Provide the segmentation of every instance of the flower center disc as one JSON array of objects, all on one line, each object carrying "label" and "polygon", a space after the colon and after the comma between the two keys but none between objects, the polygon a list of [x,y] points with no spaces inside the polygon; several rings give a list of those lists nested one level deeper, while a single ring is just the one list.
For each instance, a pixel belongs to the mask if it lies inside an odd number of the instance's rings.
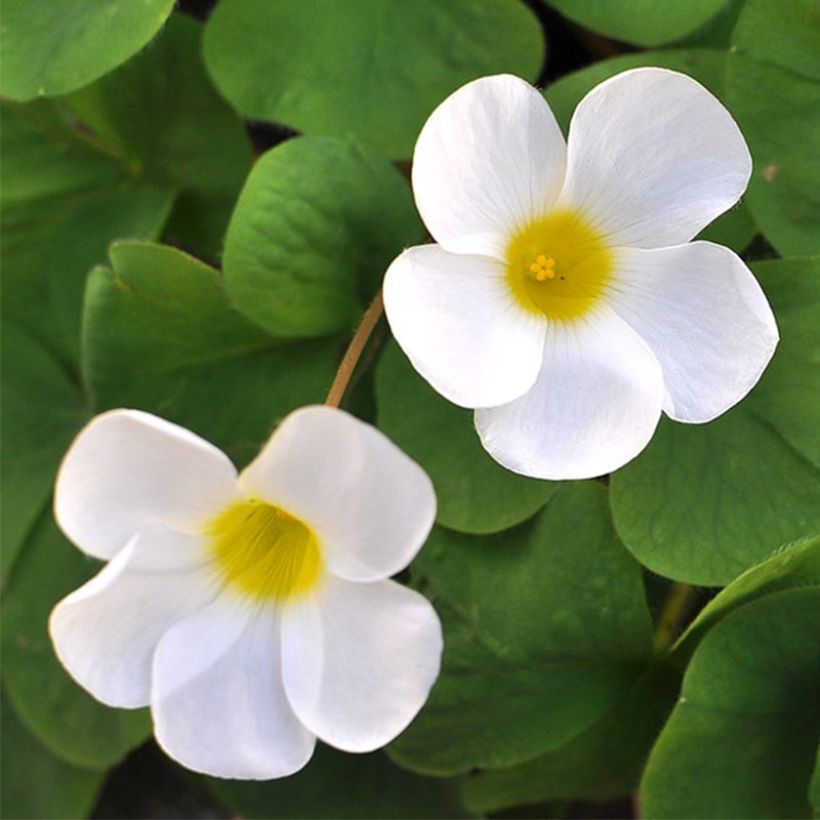
[{"label": "flower center disc", "polygon": [[322,566],[321,553],[316,535],[306,524],[282,510],[259,500],[250,500],[232,505],[211,522],[206,533],[211,537],[213,553],[226,580],[247,595],[262,599],[287,599],[308,591],[316,585]]},{"label": "flower center disc", "polygon": [[570,211],[559,211],[531,223],[514,236],[507,249],[507,278],[517,301],[530,312],[543,313],[551,320],[566,321],[575,319],[586,313],[600,297],[613,269],[612,252],[605,244],[603,238],[578,215]]}]

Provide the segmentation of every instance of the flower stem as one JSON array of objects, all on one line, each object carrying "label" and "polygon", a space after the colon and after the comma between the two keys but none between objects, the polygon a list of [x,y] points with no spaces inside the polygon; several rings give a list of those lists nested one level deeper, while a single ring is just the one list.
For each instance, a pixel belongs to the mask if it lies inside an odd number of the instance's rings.
[{"label": "flower stem", "polygon": [[357,364],[367,344],[383,313],[383,302],[381,288],[363,315],[361,322],[352,339],[341,361],[327,396],[325,404],[332,407],[339,407],[353,375]]},{"label": "flower stem", "polygon": [[656,652],[664,651],[672,645],[680,632],[685,618],[689,612],[697,592],[695,588],[690,585],[682,583],[673,583],[660,615],[654,636],[653,643]]}]

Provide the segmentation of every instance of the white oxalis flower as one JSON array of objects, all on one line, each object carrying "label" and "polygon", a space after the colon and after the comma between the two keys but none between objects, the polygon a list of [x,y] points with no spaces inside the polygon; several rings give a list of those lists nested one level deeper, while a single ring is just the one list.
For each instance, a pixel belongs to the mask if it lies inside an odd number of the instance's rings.
[{"label": "white oxalis flower", "polygon": [[62,530],[87,554],[109,561],[99,574],[56,606],[49,624],[59,659],[78,682],[106,705],[129,708],[150,705],[158,742],[170,756],[193,769],[222,777],[269,779],[296,772],[310,759],[317,738],[346,751],[366,752],[386,744],[407,726],[424,702],[439,670],[442,641],[440,622],[425,597],[388,579],[410,562],[427,537],[435,516],[435,496],[428,476],[380,432],[338,409],[308,406],[286,417],[254,462],[239,474],[224,453],[185,429],[140,411],[116,410],[97,417],[77,436],[62,465],[56,485],[55,512]]},{"label": "white oxalis flower", "polygon": [[699,84],[685,75],[653,67],[621,73],[597,86],[577,105],[566,142],[543,96],[523,80],[506,75],[478,79],[455,92],[434,111],[421,132],[414,153],[412,180],[418,210],[437,244],[411,248],[394,260],[385,279],[385,308],[393,334],[419,373],[450,401],[476,410],[475,423],[484,446],[504,467],[529,476],[557,479],[590,477],[615,470],[639,453],[651,438],[662,411],[679,422],[706,422],[728,409],[753,387],[773,354],[778,336],[772,312],[756,280],[741,259],[728,248],[691,238],[741,197],[751,173],[751,157],[738,127],[723,106]]}]

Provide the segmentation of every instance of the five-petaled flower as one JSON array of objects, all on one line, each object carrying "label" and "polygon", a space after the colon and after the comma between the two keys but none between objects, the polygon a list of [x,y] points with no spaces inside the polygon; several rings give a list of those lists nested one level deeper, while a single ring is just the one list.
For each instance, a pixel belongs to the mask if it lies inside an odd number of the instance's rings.
[{"label": "five-petaled flower", "polygon": [[238,475],[225,454],[185,429],[140,411],[116,410],[97,417],[78,436],[62,464],[56,485],[55,512],[62,529],[87,554],[110,561],[95,577],[56,606],[49,627],[60,660],[76,680],[102,702],[119,707],[151,706],[157,740],[168,754],[192,769],[223,777],[266,779],[294,773],[310,759],[317,737],[338,748],[359,752],[381,747],[404,729],[422,706],[439,671],[442,642],[440,622],[426,598],[388,578],[409,563],[427,537],[435,516],[435,496],[427,475],[380,432],[338,409],[308,406],[286,417],[254,462]]},{"label": "five-petaled flower", "polygon": [[559,479],[590,477],[612,471],[636,456],[650,440],[662,411],[679,422],[706,422],[730,408],[754,386],[772,355],[778,338],[772,311],[752,274],[735,253],[711,242],[689,240],[737,201],[747,185],[752,163],[744,139],[726,109],[690,77],[663,69],[643,68],[622,73],[597,86],[577,106],[566,142],[543,96],[522,80],[508,75],[478,79],[452,94],[429,117],[415,147],[412,180],[418,210],[437,244],[411,248],[395,259],[385,278],[385,309],[393,334],[419,373],[450,401],[476,410],[475,422],[484,447],[505,467],[528,476]]}]

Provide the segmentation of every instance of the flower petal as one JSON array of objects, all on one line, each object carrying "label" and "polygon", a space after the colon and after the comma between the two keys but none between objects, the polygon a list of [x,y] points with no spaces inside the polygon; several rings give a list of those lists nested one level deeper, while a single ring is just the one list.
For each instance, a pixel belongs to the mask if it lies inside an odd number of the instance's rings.
[{"label": "flower petal", "polygon": [[651,250],[618,250],[619,267],[608,300],[614,309],[649,345],[662,367],[666,391],[663,409],[671,417],[679,421],[706,422],[721,414],[747,394],[758,380],[773,354],[778,338],[775,320],[764,294],[751,272],[737,255],[727,248],[707,242],[697,242],[676,247]]},{"label": "flower petal", "polygon": [[320,540],[323,558],[331,572],[347,579],[368,581],[387,577],[406,567],[425,541],[435,518],[436,502],[432,483],[424,471],[379,431],[341,410],[322,406],[300,408],[285,419],[254,462],[243,471],[238,482],[249,495],[260,498],[289,512],[313,528]]},{"label": "flower petal", "polygon": [[560,202],[582,212],[607,236],[611,245],[654,248],[686,242],[737,201],[747,186],[751,171],[751,157],[739,128],[723,105],[696,81],[682,74],[659,68],[639,68],[619,74],[595,87],[577,106],[569,131],[567,178]]},{"label": "flower petal", "polygon": [[97,558],[108,559],[117,553],[138,530],[154,525],[164,525],[180,531],[198,532],[204,522],[234,498],[236,469],[222,452],[186,429],[144,412],[129,410],[115,410],[97,416],[80,432],[63,460],[56,482],[54,507],[56,519],[67,536],[84,551]]},{"label": "flower petal", "polygon": [[505,406],[476,410],[475,421],[483,445],[498,462],[514,472],[542,479],[571,479],[588,478],[611,472],[635,457],[648,443],[659,420],[663,395],[663,381],[660,366],[645,342],[607,307],[585,320],[566,325],[552,325],[547,335],[543,366],[537,382],[525,396]]},{"label": "flower petal", "polygon": [[283,674],[288,697],[301,721],[327,743],[346,751],[367,752],[385,745],[403,731],[423,705],[438,674],[442,647],[441,625],[432,606],[423,596],[391,581],[357,584],[329,578],[319,595],[290,607],[283,615]]},{"label": "flower petal", "polygon": [[164,633],[179,619],[203,606],[214,596],[216,589],[213,579],[203,568],[203,544],[201,539],[156,528],[136,536],[92,579],[58,603],[50,616],[49,629],[56,653],[71,676],[98,700],[115,707],[134,708],[148,705],[150,698],[151,665],[156,645]]},{"label": "flower petal", "polygon": [[541,362],[546,323],[544,318],[527,311],[516,302],[501,263],[488,257],[450,254],[435,244],[408,249],[392,263],[385,276],[384,295],[386,314],[394,336],[419,373],[440,393],[455,404],[471,408],[504,404],[524,394],[535,381]]},{"label": "flower petal", "polygon": [[155,655],[151,702],[157,743],[173,758],[190,769],[223,778],[268,779],[290,775],[305,766],[313,752],[316,737],[299,722],[288,702],[282,682],[279,615],[273,607],[259,608],[226,592],[201,611],[172,627],[160,642]]},{"label": "flower petal", "polygon": [[534,217],[545,212],[555,200],[563,183],[566,160],[566,145],[553,114],[539,92],[520,78],[509,75],[498,75],[475,80],[458,89],[435,109],[422,129],[414,150],[412,181],[417,207],[430,233],[447,250],[454,253],[474,253],[503,257],[511,234]]}]

